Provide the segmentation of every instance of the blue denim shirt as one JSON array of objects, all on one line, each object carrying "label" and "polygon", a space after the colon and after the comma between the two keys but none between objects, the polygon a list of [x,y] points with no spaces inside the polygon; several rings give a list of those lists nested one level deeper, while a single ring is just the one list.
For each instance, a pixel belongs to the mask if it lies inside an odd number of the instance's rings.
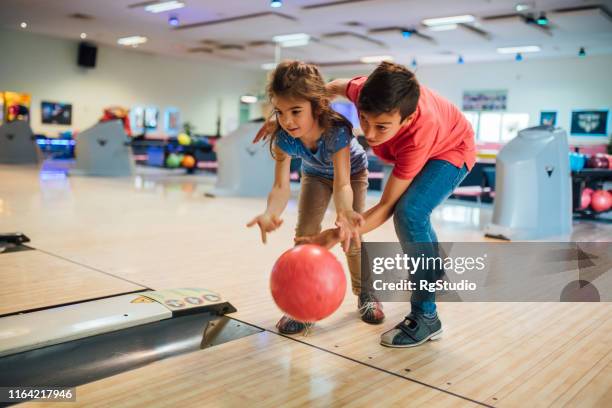
[{"label": "blue denim shirt", "polygon": [[365,151],[353,135],[348,127],[344,126],[336,126],[321,136],[317,143],[317,149],[314,153],[304,145],[300,139],[291,137],[287,132],[281,129],[277,136],[275,144],[283,151],[291,157],[302,158],[302,170],[303,174],[318,176],[330,179],[333,179],[334,174],[333,169],[333,155],[346,146],[350,146],[351,175],[352,175],[367,169],[367,156]]}]

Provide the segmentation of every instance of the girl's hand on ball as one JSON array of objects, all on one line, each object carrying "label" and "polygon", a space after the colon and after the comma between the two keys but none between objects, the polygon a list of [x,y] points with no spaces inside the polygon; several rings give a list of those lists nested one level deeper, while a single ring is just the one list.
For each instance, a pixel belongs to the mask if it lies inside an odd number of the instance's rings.
[{"label": "girl's hand on ball", "polygon": [[342,237],[343,242],[342,246],[345,253],[349,250],[351,240],[353,239],[358,248],[361,244],[360,239],[359,229],[365,222],[363,216],[354,211],[344,211],[337,214],[337,218],[335,224],[340,230],[340,234]]}]

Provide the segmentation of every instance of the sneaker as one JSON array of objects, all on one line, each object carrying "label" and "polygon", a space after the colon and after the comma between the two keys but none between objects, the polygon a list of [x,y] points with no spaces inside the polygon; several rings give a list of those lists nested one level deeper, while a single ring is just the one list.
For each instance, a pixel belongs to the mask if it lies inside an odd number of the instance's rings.
[{"label": "sneaker", "polygon": [[430,340],[435,340],[441,337],[442,330],[442,326],[437,314],[433,317],[429,318],[419,314],[417,315],[412,313],[406,317],[405,320],[390,330],[384,333],[381,337],[381,345],[391,347],[404,348],[418,346]]},{"label": "sneaker", "polygon": [[383,322],[385,318],[382,305],[374,295],[367,293],[361,293],[358,297],[358,309],[361,315],[361,319],[365,322],[371,324],[379,324]]},{"label": "sneaker", "polygon": [[298,321],[286,315],[285,315],[277,322],[276,327],[280,333],[289,335],[296,334],[303,332],[311,327],[312,327],[313,323],[307,323]]}]

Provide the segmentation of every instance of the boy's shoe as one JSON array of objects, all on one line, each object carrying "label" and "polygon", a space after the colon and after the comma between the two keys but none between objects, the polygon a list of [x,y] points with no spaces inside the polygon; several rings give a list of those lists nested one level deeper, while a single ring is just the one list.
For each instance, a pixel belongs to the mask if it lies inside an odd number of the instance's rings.
[{"label": "boy's shoe", "polygon": [[381,337],[381,345],[389,347],[404,348],[418,346],[430,340],[435,340],[441,337],[442,329],[441,323],[437,315],[432,318],[428,318],[420,314],[416,315],[412,313],[405,317],[404,321],[400,323],[392,329],[384,333]]},{"label": "boy's shoe", "polygon": [[306,323],[298,321],[286,315],[285,315],[277,322],[276,327],[280,333],[289,335],[296,334],[300,333],[311,327],[312,327],[313,323]]},{"label": "boy's shoe", "polygon": [[361,315],[361,319],[365,322],[371,324],[379,324],[383,322],[385,318],[382,305],[374,295],[367,293],[361,293],[358,297],[358,309]]}]

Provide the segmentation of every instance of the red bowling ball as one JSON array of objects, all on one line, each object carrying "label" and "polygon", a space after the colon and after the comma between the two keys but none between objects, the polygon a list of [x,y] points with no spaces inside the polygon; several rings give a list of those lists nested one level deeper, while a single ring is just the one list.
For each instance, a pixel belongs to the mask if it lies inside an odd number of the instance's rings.
[{"label": "red bowling ball", "polygon": [[296,320],[304,322],[316,322],[332,314],[342,303],[346,290],[346,278],[342,266],[332,253],[320,246],[308,244],[297,246],[283,253],[276,262],[273,268],[270,279],[271,292],[275,302],[282,311]]},{"label": "red bowling ball", "polygon": [[599,212],[603,212],[609,210],[612,205],[612,195],[608,191],[604,190],[596,190],[591,197],[591,207],[594,211]]}]

